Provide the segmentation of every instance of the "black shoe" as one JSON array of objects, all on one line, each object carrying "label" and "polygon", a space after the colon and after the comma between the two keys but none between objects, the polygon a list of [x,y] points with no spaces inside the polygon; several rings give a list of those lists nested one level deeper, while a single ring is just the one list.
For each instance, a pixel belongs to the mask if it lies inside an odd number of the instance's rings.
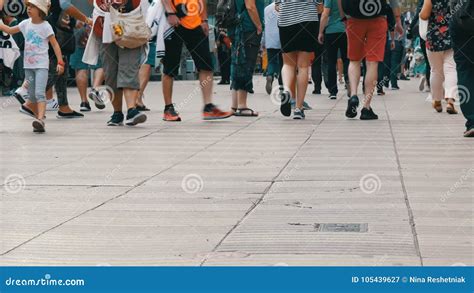
[{"label": "black shoe", "polygon": [[36,118],[36,117],[32,110],[31,110],[23,105],[21,105],[21,107],[19,111],[21,113],[31,117]]},{"label": "black shoe", "polygon": [[119,126],[123,125],[124,117],[123,113],[121,112],[114,112],[110,119],[107,123],[108,126]]},{"label": "black shoe", "polygon": [[378,119],[378,115],[377,115],[373,112],[372,108],[367,109],[367,108],[364,107],[361,111],[360,119],[363,120],[376,120]]},{"label": "black shoe", "polygon": [[230,84],[230,82],[225,80],[221,80],[218,84],[219,85],[226,85]]},{"label": "black shoe", "polygon": [[386,79],[384,79],[383,84],[384,87],[388,88],[389,86],[389,81]]},{"label": "black shoe", "polygon": [[357,110],[359,103],[359,98],[355,95],[348,100],[348,104],[345,115],[349,118],[353,118],[357,116]]},{"label": "black shoe", "polygon": [[75,111],[73,111],[69,113],[66,113],[59,111],[57,113],[57,118],[60,119],[66,119],[83,118],[84,116],[84,115]]},{"label": "black shoe", "polygon": [[398,85],[393,86],[392,84],[391,90],[399,90],[400,89]]},{"label": "black shoe", "polygon": [[466,131],[464,133],[464,137],[474,137],[474,127],[469,128],[471,129],[466,129]]},{"label": "black shoe", "polygon": [[280,111],[282,114],[283,115],[287,117],[291,116],[291,95],[288,91],[279,92],[281,104],[280,107]]},{"label": "black shoe", "polygon": [[312,93],[313,94],[320,95],[321,94],[321,90],[319,89],[314,89]]},{"label": "black shoe", "polygon": [[254,94],[254,90],[252,89],[251,88],[248,92],[248,93],[253,94]]},{"label": "black shoe", "polygon": [[96,89],[93,89],[89,92],[88,97],[93,101],[94,101],[95,106],[99,109],[104,109],[105,107],[105,103],[102,99],[101,95],[100,94]]},{"label": "black shoe", "polygon": [[143,123],[147,120],[147,116],[143,113],[134,108],[128,110],[126,119],[125,124],[129,126],[134,126],[138,124]]},{"label": "black shoe", "polygon": [[411,79],[409,78],[403,74],[400,76],[400,80],[408,81]]},{"label": "black shoe", "polygon": [[146,111],[150,111],[151,110],[144,105],[137,105],[136,108],[138,111],[142,112]]},{"label": "black shoe", "polygon": [[25,99],[18,93],[14,92],[13,95],[22,106],[25,102]]},{"label": "black shoe", "polygon": [[45,131],[45,123],[43,121],[39,120],[34,120],[32,123],[33,128],[33,132],[38,133],[44,133]]},{"label": "black shoe", "polygon": [[91,111],[91,108],[89,103],[87,102],[82,102],[80,105],[80,111],[83,112],[87,112]]},{"label": "black shoe", "polygon": [[329,95],[329,99],[333,100],[337,99],[337,93],[335,94],[331,94]]},{"label": "black shoe", "polygon": [[382,96],[386,94],[383,89],[377,89],[377,95]]}]

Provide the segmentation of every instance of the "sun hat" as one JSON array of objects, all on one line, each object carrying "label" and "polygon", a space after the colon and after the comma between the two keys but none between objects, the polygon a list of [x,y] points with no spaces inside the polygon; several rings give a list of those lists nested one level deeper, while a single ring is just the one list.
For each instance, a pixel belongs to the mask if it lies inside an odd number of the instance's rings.
[{"label": "sun hat", "polygon": [[28,2],[29,4],[33,4],[35,6],[47,15],[48,15],[49,9],[51,5],[51,4],[50,0],[29,0]]}]

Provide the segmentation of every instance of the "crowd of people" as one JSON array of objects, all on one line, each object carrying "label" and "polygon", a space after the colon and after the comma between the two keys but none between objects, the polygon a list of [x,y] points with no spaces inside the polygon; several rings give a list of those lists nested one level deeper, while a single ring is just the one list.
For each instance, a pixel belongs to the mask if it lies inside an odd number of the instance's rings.
[{"label": "crowd of people", "polygon": [[[157,57],[161,57],[163,69],[162,82],[164,104],[163,121],[181,121],[181,117],[173,102],[173,82],[179,75],[183,44],[188,49],[197,70],[203,102],[202,115],[205,120],[224,119],[232,116],[255,117],[260,114],[250,106],[248,94],[254,91],[253,79],[260,52],[264,51],[267,59],[265,91],[270,94],[279,96],[281,114],[298,120],[305,119],[305,111],[313,109],[305,100],[309,83],[314,85],[313,94],[321,95],[323,83],[328,90],[330,99],[347,96],[346,118],[359,118],[363,120],[377,120],[378,116],[371,105],[374,95],[385,95],[385,89],[399,90],[400,81],[415,77],[420,79],[420,91],[429,91],[434,111],[457,114],[459,104],[467,121],[464,136],[474,138],[474,98],[469,97],[474,91],[474,36],[472,25],[473,0],[420,0],[416,11],[402,13],[399,0],[299,0],[276,0],[265,7],[264,0],[219,0],[215,38],[221,78],[219,85],[229,85],[232,94],[231,109],[225,112],[212,103],[214,62],[209,49],[209,27],[206,5],[203,0],[88,0],[73,4],[68,0],[0,0],[2,15],[0,29],[4,34],[13,36],[20,56],[4,51],[1,57],[5,66],[10,62],[11,74],[19,87],[13,93],[20,103],[20,112],[34,118],[32,125],[35,132],[45,132],[45,110],[57,110],[57,117],[63,119],[84,117],[83,112],[91,111],[90,100],[99,109],[104,109],[107,97],[112,97],[111,102],[114,111],[107,125],[113,126],[126,125],[133,126],[147,121],[144,93]],[[75,71],[75,79],[81,100],[79,113],[69,106],[67,94],[67,74],[71,68]],[[9,1],[26,5],[26,9],[12,14]],[[128,33],[128,26],[142,27],[136,35]],[[89,72],[93,72],[92,87],[88,90]],[[104,83],[108,94],[98,90]],[[120,25],[114,22],[117,17],[121,19]],[[53,86],[58,99],[53,98]],[[125,115],[123,111],[123,99],[126,106]],[[278,87],[272,85],[278,79]]]}]

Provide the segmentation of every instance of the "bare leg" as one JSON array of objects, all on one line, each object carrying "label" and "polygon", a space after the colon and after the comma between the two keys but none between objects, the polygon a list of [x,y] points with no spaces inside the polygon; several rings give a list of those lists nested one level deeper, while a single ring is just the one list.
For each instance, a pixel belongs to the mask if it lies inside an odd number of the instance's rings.
[{"label": "bare leg", "polygon": [[43,120],[45,116],[46,106],[46,102],[40,102],[35,105],[37,108],[37,112],[36,116],[39,120]]},{"label": "bare leg", "polygon": [[115,92],[112,101],[111,101],[115,112],[122,112],[122,98],[123,92],[122,90],[118,90],[116,91]]},{"label": "bare leg", "polygon": [[237,91],[238,101],[238,108],[241,109],[248,108],[247,104],[247,100],[248,92],[245,90],[239,90]]},{"label": "bare leg", "polygon": [[378,62],[371,61],[367,61],[366,64],[367,70],[365,78],[365,92],[364,107],[366,108],[370,108],[370,104],[372,99],[374,90],[377,82],[378,72]]},{"label": "bare leg", "polygon": [[88,102],[87,99],[88,76],[87,71],[88,70],[76,70],[76,79],[75,77],[77,87],[79,92],[80,96],[82,102]]},{"label": "bare leg", "polygon": [[361,61],[350,61],[349,68],[349,75],[351,94],[353,95],[357,95],[361,72]]},{"label": "bare leg", "polygon": [[211,71],[200,71],[199,74],[199,78],[204,104],[206,105],[212,102],[212,97],[213,77],[213,72]]},{"label": "bare leg", "polygon": [[295,97],[296,92],[295,94],[296,89],[295,88],[297,57],[297,53],[296,52],[293,52],[289,53],[283,53],[283,62],[282,73],[281,71],[283,81],[284,89],[288,91],[290,91],[292,97]]},{"label": "bare leg", "polygon": [[141,106],[145,105],[144,104],[142,97],[145,89],[150,79],[151,73],[151,66],[148,64],[143,64],[140,69],[139,74],[140,86],[140,90],[138,91],[137,100],[137,105]]},{"label": "bare leg", "polygon": [[126,103],[127,106],[127,110],[136,107],[136,96],[137,90],[133,89],[125,88],[124,90],[123,88],[123,93]]},{"label": "bare leg", "polygon": [[46,100],[50,100],[53,99],[53,90],[51,87],[50,89],[46,91]]},{"label": "bare leg", "polygon": [[302,109],[308,85],[308,79],[310,76],[309,72],[311,64],[311,58],[313,53],[305,52],[298,52],[297,59],[298,74],[297,77],[297,84],[296,107]]},{"label": "bare leg", "polygon": [[232,90],[232,108],[236,109],[237,107],[238,109],[238,94],[236,90]]},{"label": "bare leg", "polygon": [[95,89],[101,86],[105,78],[104,72],[103,68],[99,68],[94,71],[93,84],[93,88],[95,88]]}]

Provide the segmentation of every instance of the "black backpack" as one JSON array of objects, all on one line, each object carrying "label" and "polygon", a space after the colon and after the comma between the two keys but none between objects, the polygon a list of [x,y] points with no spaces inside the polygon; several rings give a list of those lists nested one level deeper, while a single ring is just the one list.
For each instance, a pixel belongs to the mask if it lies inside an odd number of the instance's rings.
[{"label": "black backpack", "polygon": [[474,35],[474,0],[451,0],[450,2],[452,14],[452,18],[451,21],[460,29],[473,35]]},{"label": "black backpack", "polygon": [[369,19],[378,17],[386,14],[387,9],[389,6],[386,0],[342,0],[342,5],[344,13],[354,18],[363,19]]},{"label": "black backpack", "polygon": [[219,0],[217,4],[216,15],[215,14],[216,20],[216,25],[220,28],[224,28],[228,29],[236,27],[240,22],[240,17],[238,12],[236,6],[235,0]]}]

